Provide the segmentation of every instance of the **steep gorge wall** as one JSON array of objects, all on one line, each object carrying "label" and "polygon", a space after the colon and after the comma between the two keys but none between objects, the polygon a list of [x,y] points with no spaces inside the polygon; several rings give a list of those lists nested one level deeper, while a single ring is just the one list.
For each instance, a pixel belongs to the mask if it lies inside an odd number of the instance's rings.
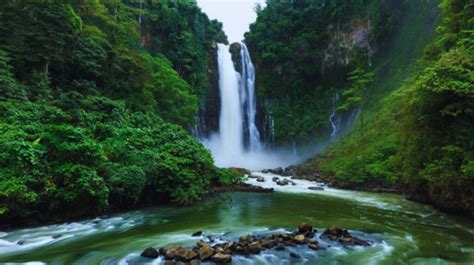
[{"label": "steep gorge wall", "polygon": [[[329,1],[321,1],[298,3],[270,2],[268,6],[259,12],[257,20],[250,28],[250,32],[246,33],[246,41],[254,59],[257,71],[257,93],[261,110],[258,114],[259,127],[267,141],[273,137],[277,145],[290,146],[294,141],[301,146],[315,146],[329,141],[333,128],[329,118],[334,110],[344,101],[343,91],[350,83],[347,79],[348,73],[358,67],[377,72],[376,75],[387,77],[384,73],[378,71],[391,63],[386,61],[387,53],[397,53],[392,43],[405,40],[397,35],[406,22],[407,16],[423,6],[428,6],[432,10],[436,9],[436,3],[423,1],[368,1],[349,2],[335,6]],[[344,111],[340,110],[334,115],[342,122],[338,132],[343,132],[350,127],[357,113],[357,108]],[[404,58],[409,58],[409,64],[415,60],[414,54],[400,54]],[[411,21],[414,25],[414,31],[418,30],[419,21]],[[427,42],[422,42],[413,46],[423,46]],[[382,91],[386,87],[373,89]],[[422,20],[425,14],[421,12]]]}]

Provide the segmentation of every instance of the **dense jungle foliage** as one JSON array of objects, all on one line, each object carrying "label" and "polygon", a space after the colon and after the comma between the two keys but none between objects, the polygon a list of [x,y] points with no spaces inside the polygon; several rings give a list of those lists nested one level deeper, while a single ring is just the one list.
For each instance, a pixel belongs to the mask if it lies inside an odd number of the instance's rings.
[{"label": "dense jungle foliage", "polygon": [[91,1],[3,1],[0,5],[0,221],[5,224],[22,218],[34,216],[36,220],[76,217],[160,202],[190,203],[207,191],[210,184],[229,184],[236,175],[215,167],[210,153],[185,130],[193,125],[198,105],[198,98],[208,84],[206,57],[214,42],[227,42],[221,23],[209,19],[193,2],[179,1]]},{"label": "dense jungle foliage", "polygon": [[[378,183],[382,185],[404,185],[411,198],[421,201],[430,202],[445,210],[470,213],[474,216],[474,54],[474,2],[467,0],[442,0],[439,6],[441,10],[441,19],[436,30],[437,36],[425,49],[421,60],[417,63],[414,72],[404,79],[379,71],[376,60],[372,66],[366,66],[365,70],[375,73],[374,80],[365,89],[360,89],[361,78],[354,77],[354,72],[359,71],[353,66],[354,71],[346,75],[347,86],[342,93],[351,95],[343,99],[339,106],[358,105],[361,111],[352,129],[330,146],[328,150],[305,164],[301,170],[321,170],[323,174],[353,184],[347,185],[363,187],[369,183]],[[393,47],[399,57],[405,56],[403,46],[395,43]],[[421,21],[412,20],[410,30],[416,33]],[[423,16],[423,9],[416,9],[418,17]],[[415,45],[414,41],[404,45]],[[421,39],[422,35],[415,34]]]}]

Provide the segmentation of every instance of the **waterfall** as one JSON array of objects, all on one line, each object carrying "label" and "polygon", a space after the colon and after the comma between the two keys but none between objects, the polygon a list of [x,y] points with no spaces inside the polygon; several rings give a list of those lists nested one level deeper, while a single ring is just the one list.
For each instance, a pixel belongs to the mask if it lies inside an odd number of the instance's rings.
[{"label": "waterfall", "polygon": [[[206,139],[201,139],[203,143],[211,152],[217,166],[224,167],[242,167],[256,170],[266,168],[273,168],[279,166],[286,166],[290,164],[295,160],[295,156],[291,157],[286,154],[283,155],[268,151],[261,142],[260,133],[256,125],[256,117],[257,107],[255,93],[255,70],[248,50],[245,44],[241,42],[240,47],[240,59],[242,64],[241,73],[236,71],[229,46],[222,44],[218,44],[218,50],[217,54],[220,98],[220,111],[218,131]],[[274,137],[273,126],[273,119],[271,119],[272,138]]]},{"label": "waterfall", "polygon": [[340,127],[341,119],[340,117],[336,118],[336,105],[339,100],[339,96],[337,92],[333,98],[333,105],[330,112],[329,117],[329,121],[331,125],[332,131],[331,130],[330,138],[333,139],[336,137]]},{"label": "waterfall", "polygon": [[248,134],[249,138],[249,148],[252,152],[261,149],[260,134],[255,124],[256,109],[255,86],[255,69],[252,63],[251,59],[250,54],[245,43],[241,43],[241,50],[242,72],[242,82],[241,82],[243,94],[246,96],[246,102],[243,103],[246,108]]},{"label": "waterfall", "polygon": [[218,44],[218,63],[219,83],[221,107],[219,123],[219,128],[220,146],[225,148],[226,152],[221,152],[222,158],[225,161],[231,161],[234,157],[242,155],[243,150],[243,126],[242,122],[243,118],[243,114],[240,102],[240,87],[239,89],[240,78],[239,73],[235,71],[234,66],[228,46],[222,44]]}]

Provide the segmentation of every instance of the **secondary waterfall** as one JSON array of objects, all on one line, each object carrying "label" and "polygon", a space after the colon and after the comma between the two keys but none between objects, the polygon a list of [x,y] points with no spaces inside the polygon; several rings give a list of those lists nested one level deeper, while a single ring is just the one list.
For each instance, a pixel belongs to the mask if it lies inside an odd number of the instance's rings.
[{"label": "secondary waterfall", "polygon": [[246,45],[243,43],[241,43],[241,54],[242,68],[241,91],[242,96],[241,98],[242,104],[246,110],[247,129],[249,142],[249,149],[252,151],[256,151],[260,150],[261,146],[260,138],[260,134],[255,124],[256,109],[255,88],[255,69],[252,63],[250,55]]}]

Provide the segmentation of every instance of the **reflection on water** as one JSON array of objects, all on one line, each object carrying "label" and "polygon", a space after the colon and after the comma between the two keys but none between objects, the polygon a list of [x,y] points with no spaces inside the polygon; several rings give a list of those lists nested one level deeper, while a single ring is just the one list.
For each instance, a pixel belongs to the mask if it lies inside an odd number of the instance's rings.
[{"label": "reflection on water", "polygon": [[[401,196],[395,195],[345,191],[327,188],[323,191],[311,191],[306,188],[313,184],[295,180],[296,185],[272,194],[231,193],[209,198],[192,206],[180,208],[166,207],[131,212],[80,222],[17,230],[10,232],[0,232],[0,263],[19,262],[101,264],[122,264],[163,263],[160,259],[150,261],[139,257],[140,251],[149,246],[158,247],[174,244],[190,246],[199,240],[207,240],[208,234],[216,240],[235,239],[245,233],[264,234],[291,229],[301,222],[309,222],[318,228],[320,234],[325,227],[336,225],[349,228],[354,235],[375,242],[371,247],[344,247],[325,242],[329,246],[327,250],[316,252],[303,247],[295,249],[303,258],[297,261],[289,258],[288,252],[264,251],[259,255],[250,257],[237,256],[232,259],[235,264],[397,264],[403,263],[418,264],[472,264],[474,260],[474,222],[469,220],[440,213],[430,207],[406,201]],[[189,236],[198,229],[206,233],[201,237]],[[267,175],[263,185],[272,185],[271,176]]]}]

